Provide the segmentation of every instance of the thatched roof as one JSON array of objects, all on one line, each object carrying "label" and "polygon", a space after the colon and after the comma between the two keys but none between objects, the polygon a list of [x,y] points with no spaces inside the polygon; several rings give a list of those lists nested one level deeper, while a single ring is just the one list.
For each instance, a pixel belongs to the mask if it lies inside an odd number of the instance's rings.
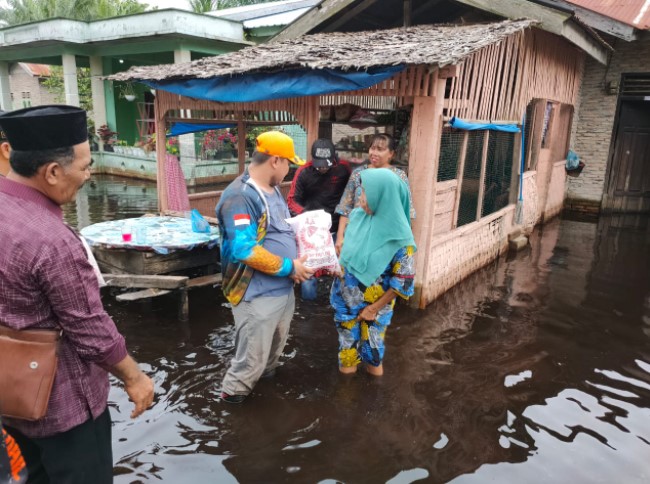
[{"label": "thatched roof", "polygon": [[295,39],[249,47],[233,53],[199,59],[188,63],[132,67],[128,71],[107,77],[111,80],[124,81],[158,81],[193,78],[208,78],[264,71],[273,71],[304,67],[314,69],[364,70],[372,67],[404,64],[411,65],[432,65],[441,66],[455,64],[470,54],[484,47],[499,42],[505,38],[534,24],[531,20],[507,20],[497,23],[462,25],[424,25],[386,30],[344,33],[323,33],[303,36]]}]

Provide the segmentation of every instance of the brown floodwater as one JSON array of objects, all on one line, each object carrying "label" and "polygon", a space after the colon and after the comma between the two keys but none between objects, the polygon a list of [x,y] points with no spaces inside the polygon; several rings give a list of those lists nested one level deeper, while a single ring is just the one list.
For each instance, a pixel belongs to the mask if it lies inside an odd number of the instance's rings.
[{"label": "brown floodwater", "polygon": [[[363,483],[367,482],[546,483],[550,482],[641,483],[650,482],[650,253],[650,225],[648,216],[612,216],[593,221],[558,219],[533,232],[530,247],[512,257],[504,257],[470,277],[421,312],[401,305],[388,331],[384,377],[377,379],[361,373],[350,377],[339,375],[336,364],[337,340],[324,282],[316,303],[298,303],[282,365],[274,379],[262,380],[246,402],[238,407],[220,402],[216,393],[233,351],[233,318],[218,288],[201,289],[190,294],[190,322],[184,325],[177,321],[176,299],[167,296],[141,303],[117,303],[107,291],[103,302],[126,339],[131,352],[156,382],[155,406],[136,421],[128,418],[132,405],[116,383],[110,394],[116,483],[159,482],[187,483],[234,482]],[[76,203],[66,207],[66,220],[77,226],[156,211],[154,185],[101,176],[82,190]]]}]

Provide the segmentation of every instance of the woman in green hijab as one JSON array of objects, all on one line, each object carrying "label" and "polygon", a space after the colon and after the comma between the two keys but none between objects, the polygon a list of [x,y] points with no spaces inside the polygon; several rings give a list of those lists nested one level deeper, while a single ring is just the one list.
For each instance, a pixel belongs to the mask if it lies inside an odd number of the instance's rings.
[{"label": "woman in green hijab", "polygon": [[362,193],[359,207],[351,212],[345,239],[340,258],[342,274],[334,280],[330,296],[330,301],[335,311],[335,319],[339,336],[339,370],[343,373],[355,373],[360,362],[365,362],[368,373],[378,376],[383,374],[384,336],[393,314],[394,300],[398,296],[408,299],[414,292],[413,280],[415,272],[414,253],[416,249],[409,220],[410,211],[409,192],[407,185],[389,169],[380,168],[361,172]]}]

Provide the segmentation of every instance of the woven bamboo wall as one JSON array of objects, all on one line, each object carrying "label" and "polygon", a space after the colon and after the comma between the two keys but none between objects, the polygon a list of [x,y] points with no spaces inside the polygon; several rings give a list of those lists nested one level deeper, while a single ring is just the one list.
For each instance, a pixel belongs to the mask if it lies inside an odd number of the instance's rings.
[{"label": "woven bamboo wall", "polygon": [[456,116],[465,119],[503,121],[520,121],[529,102],[534,98],[542,98],[557,101],[571,105],[575,105],[579,91],[584,65],[584,53],[562,38],[538,29],[529,29],[511,36],[500,43],[489,46],[473,54],[458,65],[457,76],[450,79],[446,115],[450,117]]}]

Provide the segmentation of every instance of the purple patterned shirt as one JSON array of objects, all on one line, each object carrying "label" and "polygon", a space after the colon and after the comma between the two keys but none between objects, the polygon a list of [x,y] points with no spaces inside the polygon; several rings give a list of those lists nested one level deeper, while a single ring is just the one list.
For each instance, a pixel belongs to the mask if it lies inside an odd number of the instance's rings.
[{"label": "purple patterned shirt", "polygon": [[6,418],[4,422],[31,438],[45,437],[64,432],[92,418],[96,418],[106,409],[109,387],[108,373],[104,368],[111,367],[126,357],[127,352],[124,339],[118,332],[113,321],[104,310],[100,297],[98,282],[82,243],[72,229],[63,222],[61,208],[37,190],[5,178],[0,178],[0,287],[0,323],[16,330],[31,328],[61,329],[63,333],[58,367],[46,415],[43,419],[33,422]]}]

